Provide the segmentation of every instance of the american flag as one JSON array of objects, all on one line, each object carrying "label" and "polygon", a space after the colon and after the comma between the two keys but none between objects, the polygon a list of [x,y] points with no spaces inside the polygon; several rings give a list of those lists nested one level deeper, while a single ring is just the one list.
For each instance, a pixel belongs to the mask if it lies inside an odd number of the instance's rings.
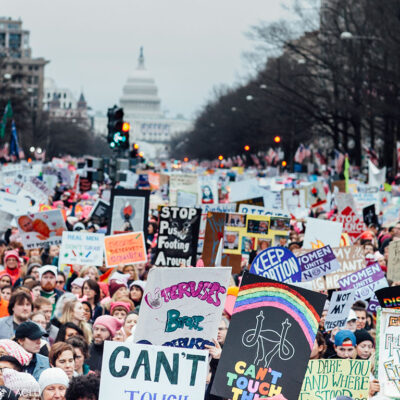
[{"label": "american flag", "polygon": [[316,150],[314,153],[314,155],[316,162],[319,166],[326,165],[327,163],[325,158],[321,153],[320,151]]},{"label": "american flag", "polygon": [[257,156],[258,155],[252,154],[251,153],[251,157],[253,161],[253,162],[256,166],[260,166],[260,162]]},{"label": "american flag", "polygon": [[309,150],[307,151],[306,147],[302,144],[300,144],[300,145],[296,151],[294,158],[294,161],[297,163],[301,164],[307,156]]},{"label": "american flag", "polygon": [[378,166],[379,162],[379,159],[377,153],[370,147],[368,147],[364,145],[363,147],[365,151],[366,152],[369,159],[375,166]]},{"label": "american flag", "polygon": [[265,155],[265,159],[268,165],[272,165],[278,162],[279,161],[279,157],[278,153],[273,150],[275,149],[270,148],[268,151],[266,157]]},{"label": "american flag", "polygon": [[342,171],[345,158],[344,154],[339,151],[335,149],[334,152],[335,155],[334,162],[336,172],[340,174]]}]

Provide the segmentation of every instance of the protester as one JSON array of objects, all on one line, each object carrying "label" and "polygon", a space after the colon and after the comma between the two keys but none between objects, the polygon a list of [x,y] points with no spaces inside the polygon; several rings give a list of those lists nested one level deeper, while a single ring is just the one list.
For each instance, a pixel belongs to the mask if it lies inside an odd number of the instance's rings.
[{"label": "protester", "polygon": [[82,337],[78,336],[73,336],[65,341],[72,346],[74,351],[75,371],[76,375],[86,375],[90,372],[90,368],[85,362],[89,356],[89,347],[86,341]]},{"label": "protester", "polygon": [[0,277],[4,275],[10,276],[12,285],[13,285],[20,279],[21,269],[20,271],[21,264],[18,251],[16,250],[9,250],[4,253],[4,259],[5,267],[3,271],[0,271]]},{"label": "protester", "polygon": [[53,313],[54,311],[56,302],[63,293],[56,288],[57,267],[50,265],[45,265],[39,269],[40,277],[41,289],[41,296],[49,299],[52,303],[53,309]]},{"label": "protester", "polygon": [[89,279],[84,282],[83,287],[83,295],[86,297],[86,301],[91,305],[93,311],[92,314],[91,322],[94,322],[99,316],[104,314],[104,310],[100,303],[100,288],[98,284],[95,280]]},{"label": "protester", "polygon": [[73,348],[70,344],[63,342],[57,342],[51,346],[49,357],[49,361],[51,366],[60,368],[67,374],[69,381],[74,375],[75,365],[74,356],[74,352]]},{"label": "protester", "polygon": [[15,371],[14,369],[4,368],[3,373],[4,385],[14,392],[18,396],[18,400],[40,400],[40,388],[39,384],[35,378],[31,374],[22,372]]},{"label": "protester", "polygon": [[[77,300],[72,300],[74,301],[69,301],[64,304],[63,312],[61,317],[59,320],[61,324],[66,324],[67,322],[71,322],[80,328],[80,329],[84,334],[86,340],[90,344],[92,336],[91,328],[85,320],[85,312],[83,306],[81,302]],[[61,329],[62,325],[58,328]]]},{"label": "protester", "polygon": [[66,393],[66,400],[98,400],[100,384],[100,379],[97,375],[92,374],[85,376],[74,377],[70,383]]},{"label": "protester", "polygon": [[354,358],[355,354],[356,342],[356,338],[352,332],[347,330],[342,330],[335,334],[334,349],[336,354],[328,358],[339,358],[343,359]]},{"label": "protester", "polygon": [[69,384],[69,379],[65,372],[60,368],[48,368],[42,373],[40,378],[38,382],[40,387],[42,400],[65,400],[65,394]]},{"label": "protester", "polygon": [[374,340],[370,334],[365,330],[358,330],[355,332],[356,342],[357,359],[361,359],[365,360],[370,359],[370,358],[374,353],[374,344],[375,346]]}]

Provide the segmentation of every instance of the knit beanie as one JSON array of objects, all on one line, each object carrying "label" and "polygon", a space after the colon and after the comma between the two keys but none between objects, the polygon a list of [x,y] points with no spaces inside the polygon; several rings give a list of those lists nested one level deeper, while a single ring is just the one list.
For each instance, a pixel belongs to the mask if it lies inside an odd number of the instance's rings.
[{"label": "knit beanie", "polygon": [[33,355],[25,350],[24,348],[17,343],[9,339],[1,339],[0,342],[0,349],[4,350],[8,355],[13,357],[17,359],[20,363],[22,366],[26,366],[31,362]]},{"label": "knit beanie", "polygon": [[93,325],[93,330],[97,325],[101,325],[108,329],[111,335],[111,338],[113,338],[118,330],[123,326],[123,322],[114,317],[113,317],[109,315],[104,315],[97,318],[96,319]]},{"label": "knit beanie", "polygon": [[118,281],[114,280],[109,283],[109,287],[110,297],[112,297],[118,289],[123,287],[127,288],[127,284],[121,281]]},{"label": "knit beanie", "polygon": [[141,280],[136,280],[134,281],[130,284],[129,289],[133,288],[132,287],[132,286],[136,286],[140,288],[143,294],[146,284],[146,282]]},{"label": "knit beanie", "polygon": [[57,384],[65,386],[67,389],[69,382],[69,380],[67,374],[60,368],[46,368],[41,374],[39,379],[40,393],[42,394],[45,389],[47,386]]},{"label": "knit beanie", "polygon": [[10,250],[5,252],[4,261],[5,262],[6,262],[8,258],[15,258],[17,260],[18,266],[19,268],[20,264],[20,261],[19,254],[17,250]]},{"label": "knit beanie", "polygon": [[120,307],[126,310],[127,314],[128,313],[131,311],[131,307],[130,303],[121,301],[116,301],[118,302],[111,302],[110,312],[111,316],[113,312],[116,307]]},{"label": "knit beanie", "polygon": [[356,339],[356,343],[357,345],[361,343],[361,342],[368,341],[372,342],[373,345],[375,345],[374,339],[372,337],[365,329],[360,329],[362,330],[357,330],[354,332]]},{"label": "knit beanie", "polygon": [[19,372],[9,368],[5,368],[3,371],[4,384],[16,394],[22,396],[31,396],[35,394],[40,395],[40,388],[39,384],[31,374],[23,372]]}]

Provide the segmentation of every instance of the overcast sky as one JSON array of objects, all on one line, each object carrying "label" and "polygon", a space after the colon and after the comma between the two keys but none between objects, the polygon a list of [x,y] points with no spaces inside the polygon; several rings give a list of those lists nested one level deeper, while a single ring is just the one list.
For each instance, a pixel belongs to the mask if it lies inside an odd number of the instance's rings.
[{"label": "overcast sky", "polygon": [[162,101],[162,109],[170,111],[170,117],[182,112],[187,117],[192,117],[209,99],[213,86],[223,84],[232,85],[242,77],[251,72],[242,57],[243,52],[251,49],[255,45],[243,35],[251,26],[263,20],[276,20],[286,15],[281,3],[288,0],[67,0],[0,0],[2,16],[22,19],[24,29],[30,30],[30,42],[34,57],[44,57],[51,62],[45,68],[45,76],[54,78],[58,87],[67,87],[78,94],[82,86],[89,105],[95,110],[104,111],[117,102],[122,93],[122,88],[130,72],[136,68],[140,45],[144,46],[146,66],[155,78]]}]

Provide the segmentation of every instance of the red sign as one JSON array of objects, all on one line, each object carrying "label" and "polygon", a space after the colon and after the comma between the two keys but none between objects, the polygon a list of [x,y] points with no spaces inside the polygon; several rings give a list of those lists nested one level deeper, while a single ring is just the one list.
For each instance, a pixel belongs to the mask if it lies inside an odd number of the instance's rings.
[{"label": "red sign", "polygon": [[366,230],[367,228],[364,223],[362,218],[357,215],[351,207],[348,206],[342,210],[336,217],[331,220],[343,223],[343,231],[349,235],[353,242],[360,236],[362,232]]}]

